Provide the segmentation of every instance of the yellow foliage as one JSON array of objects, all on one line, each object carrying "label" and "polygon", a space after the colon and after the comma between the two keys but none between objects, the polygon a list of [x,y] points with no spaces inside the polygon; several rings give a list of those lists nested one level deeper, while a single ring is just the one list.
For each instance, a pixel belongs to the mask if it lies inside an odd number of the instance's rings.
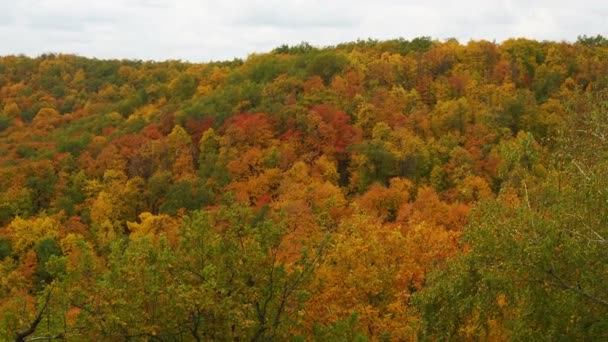
[{"label": "yellow foliage", "polygon": [[412,182],[406,179],[400,178],[391,178],[389,189],[377,183],[373,184],[366,193],[355,200],[355,202],[365,213],[382,219],[383,220],[395,220],[399,208],[408,201],[410,196],[409,193],[413,187]]},{"label": "yellow foliage", "polygon": [[157,107],[151,104],[149,104],[144,106],[137,109],[131,116],[144,118],[148,122],[153,120],[158,114],[159,112]]},{"label": "yellow foliage", "polygon": [[175,125],[170,133],[167,137],[167,142],[169,147],[171,148],[172,152],[189,147],[192,141],[190,137],[183,127],[179,125]]},{"label": "yellow foliage", "polygon": [[62,118],[60,114],[55,109],[51,108],[41,108],[38,112],[34,118],[33,123],[34,127],[39,128],[48,128],[56,126],[61,122]]},{"label": "yellow foliage", "polygon": [[[108,119],[114,124],[121,123],[119,122],[123,121],[123,116],[119,113],[115,111],[114,111],[107,114],[106,113],[106,118]],[[100,137],[98,138],[102,138],[104,137]],[[105,138],[104,139],[105,141]]]},{"label": "yellow foliage", "polygon": [[172,169],[174,177],[177,180],[192,179],[196,178],[194,167],[194,161],[191,153],[187,150],[181,150],[178,154],[173,165]]},{"label": "yellow foliage", "polygon": [[336,185],[329,182],[319,183],[314,182],[309,188],[309,200],[316,212],[327,212],[335,219],[339,219],[347,208],[348,202],[342,190]]},{"label": "yellow foliage", "polygon": [[384,332],[390,332],[394,340],[408,340],[413,336],[406,323],[413,318],[407,314],[406,303],[409,281],[399,280],[401,270],[406,270],[412,267],[408,264],[413,258],[407,256],[407,249],[402,247],[406,242],[405,237],[398,231],[387,225],[382,225],[379,221],[363,215],[355,215],[343,221],[336,232],[325,262],[320,265],[311,289],[313,295],[306,308],[307,320],[309,324],[326,324],[348,318],[354,311],[359,314],[358,324],[361,330],[368,332],[372,340],[378,339]]},{"label": "yellow foliage", "polygon": [[315,167],[314,171],[318,174],[323,181],[327,181],[333,184],[337,184],[340,175],[337,170],[336,162],[328,157],[324,154],[319,158],[315,162]]},{"label": "yellow foliage", "polygon": [[12,102],[10,102],[5,105],[3,110],[4,114],[10,117],[17,117],[21,112],[20,108],[19,107],[16,103]]},{"label": "yellow foliage", "polygon": [[144,212],[139,215],[140,223],[134,222],[127,222],[127,226],[130,232],[131,238],[137,238],[150,235],[154,236],[166,231],[168,228],[174,224],[174,219],[173,219],[167,215],[154,215],[149,212]]},{"label": "yellow foliage", "polygon": [[498,296],[497,296],[496,300],[499,307],[503,308],[507,303],[506,295],[502,294]]},{"label": "yellow foliage", "polygon": [[43,238],[48,237],[57,237],[60,227],[59,223],[55,219],[45,216],[26,220],[17,216],[7,227],[7,231],[13,242],[13,249],[18,255],[22,255],[30,249],[34,247],[37,242]]}]

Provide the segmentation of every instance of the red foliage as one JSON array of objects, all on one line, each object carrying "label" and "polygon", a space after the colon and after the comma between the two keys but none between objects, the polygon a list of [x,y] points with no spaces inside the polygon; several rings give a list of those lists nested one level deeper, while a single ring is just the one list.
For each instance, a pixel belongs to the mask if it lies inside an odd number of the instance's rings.
[{"label": "red foliage", "polygon": [[89,232],[88,227],[87,225],[82,222],[80,217],[78,216],[72,216],[65,222],[64,226],[66,235],[70,233],[78,234],[83,236],[87,236]]},{"label": "red foliage", "polygon": [[162,117],[160,121],[160,129],[161,133],[165,136],[171,133],[172,130],[175,125],[174,114],[167,114]]},{"label": "red foliage", "polygon": [[116,128],[112,126],[107,126],[109,127],[105,127],[102,131],[102,135],[104,136],[108,136],[114,132],[115,130],[116,132]]},{"label": "red foliage", "polygon": [[261,144],[264,145],[273,137],[273,127],[269,118],[265,113],[257,113],[253,114],[247,113],[243,114],[237,115],[229,119],[224,126],[225,128],[225,134],[230,137],[231,142],[237,145],[245,145],[252,146]]},{"label": "red foliage", "polygon": [[210,117],[200,118],[202,119],[189,118],[186,120],[185,127],[186,131],[191,135],[193,143],[196,145],[200,140],[204,132],[213,126],[214,122],[214,119]]},{"label": "red foliage", "polygon": [[144,135],[140,134],[129,134],[116,139],[112,142],[118,149],[120,155],[129,158],[133,157],[136,154],[140,147],[144,145],[148,140]]},{"label": "red foliage", "polygon": [[255,207],[258,209],[262,208],[265,205],[269,204],[271,200],[271,195],[269,194],[266,194],[259,196],[257,199]]},{"label": "red foliage", "polygon": [[345,152],[347,147],[361,140],[361,134],[360,130],[354,127],[349,124],[350,118],[345,112],[340,111],[329,105],[322,104],[311,107],[311,112],[315,112],[320,116],[324,123],[329,125],[331,129],[321,131],[320,134],[322,139],[327,140],[320,142],[327,147],[332,146],[335,152],[340,153]]},{"label": "red foliage", "polygon": [[163,136],[161,129],[162,129],[161,125],[157,124],[151,124],[143,128],[142,132],[145,137],[152,140],[156,140],[162,138]]}]

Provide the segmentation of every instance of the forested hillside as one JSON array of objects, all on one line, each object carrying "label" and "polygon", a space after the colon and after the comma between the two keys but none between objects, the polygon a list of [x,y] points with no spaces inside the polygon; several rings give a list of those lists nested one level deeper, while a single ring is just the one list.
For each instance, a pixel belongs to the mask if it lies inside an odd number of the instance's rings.
[{"label": "forested hillside", "polygon": [[513,39],[500,43],[415,40],[359,41],[320,49],[304,43],[234,61],[204,63],[97,60],[70,55],[0,56],[0,341],[58,339],[73,341],[276,341],[543,340],[608,340],[608,41],[601,37],[581,37],[576,43]]}]

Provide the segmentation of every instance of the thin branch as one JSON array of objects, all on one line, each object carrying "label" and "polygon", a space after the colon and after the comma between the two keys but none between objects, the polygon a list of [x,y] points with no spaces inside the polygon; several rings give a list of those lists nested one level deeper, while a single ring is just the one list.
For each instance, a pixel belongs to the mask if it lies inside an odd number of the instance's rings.
[{"label": "thin branch", "polygon": [[585,179],[589,181],[590,179],[591,178],[587,175],[576,161],[577,160],[572,160],[572,162],[577,168],[580,172],[585,178]]},{"label": "thin branch", "polygon": [[24,342],[26,338],[30,335],[34,333],[37,327],[41,321],[48,306],[48,304],[51,298],[52,286],[48,291],[43,306],[36,316],[34,320],[30,325],[28,329],[17,334],[14,341],[17,342]]},{"label": "thin branch", "polygon": [[312,269],[321,257],[324,250],[329,239],[329,234],[327,234],[317,249],[315,256],[306,266],[300,273],[293,283],[289,287],[285,286],[279,307],[273,321],[273,325],[276,329],[280,322],[280,317],[284,310],[287,300],[291,295],[298,287],[308,273],[312,271]]},{"label": "thin branch", "polygon": [[25,341],[29,341],[44,340],[60,339],[63,340],[65,339],[65,335],[62,333],[59,334],[55,336],[44,336],[36,337],[25,339]]},{"label": "thin branch", "polygon": [[105,331],[105,326],[106,320],[104,316],[100,313],[92,309],[88,308],[85,304],[81,304],[71,301],[70,303],[73,307],[77,308],[86,312],[90,315],[99,319],[94,321],[97,323],[101,329]]},{"label": "thin branch", "polygon": [[523,181],[525,193],[525,197],[528,209],[531,209],[531,207],[529,199],[527,185],[525,181]]},{"label": "thin branch", "polygon": [[608,301],[597,297],[585,291],[584,292],[580,286],[581,285],[573,286],[567,283],[560,277],[555,273],[554,269],[550,269],[547,273],[553,277],[554,279],[558,281],[560,286],[565,289],[571,290],[578,294],[583,296],[597,303],[608,307]]},{"label": "thin branch", "polygon": [[192,335],[196,340],[198,342],[201,340],[198,331],[200,323],[200,311],[198,307],[196,309],[196,313],[192,312],[191,316],[193,327],[189,329]]}]

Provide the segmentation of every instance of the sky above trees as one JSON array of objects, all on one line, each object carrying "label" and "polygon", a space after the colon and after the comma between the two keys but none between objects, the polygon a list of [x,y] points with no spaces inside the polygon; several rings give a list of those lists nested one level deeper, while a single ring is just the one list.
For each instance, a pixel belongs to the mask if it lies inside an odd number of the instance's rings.
[{"label": "sky above trees", "polygon": [[179,59],[196,62],[247,57],[250,52],[264,52],[283,44],[296,44],[304,40],[314,45],[332,45],[340,42],[371,38],[380,39],[403,37],[407,39],[422,36],[431,36],[437,39],[455,38],[462,42],[472,39],[483,39],[501,41],[511,37],[574,41],[578,35],[606,35],[605,19],[608,15],[608,3],[599,0],[565,1],[535,1],[513,0],[494,1],[468,0],[449,2],[436,0],[420,1],[377,0],[373,1],[267,0],[117,0],[95,1],[61,0],[31,0],[15,1],[1,0],[0,23],[0,55],[15,54],[37,55],[49,52],[72,53],[88,57],[154,60]]}]

